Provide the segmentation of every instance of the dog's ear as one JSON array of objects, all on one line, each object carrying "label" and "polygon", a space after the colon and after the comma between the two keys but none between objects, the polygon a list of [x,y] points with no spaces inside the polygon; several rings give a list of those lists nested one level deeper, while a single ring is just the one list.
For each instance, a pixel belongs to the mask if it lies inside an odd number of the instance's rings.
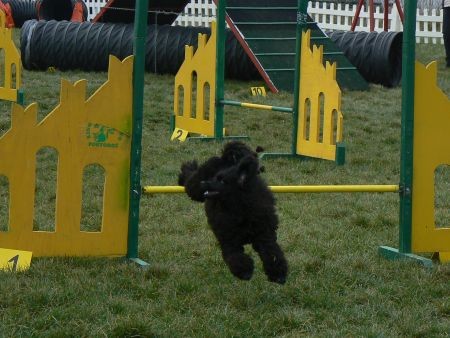
[{"label": "dog's ear", "polygon": [[189,177],[196,171],[198,170],[198,164],[196,160],[185,162],[184,162],[181,167],[180,174],[179,172],[178,179],[178,185],[183,186],[184,186]]},{"label": "dog's ear", "polygon": [[246,156],[239,162],[238,169],[238,186],[243,187],[246,182],[253,177],[255,177],[258,173],[259,163],[258,165],[258,160],[252,156]]}]

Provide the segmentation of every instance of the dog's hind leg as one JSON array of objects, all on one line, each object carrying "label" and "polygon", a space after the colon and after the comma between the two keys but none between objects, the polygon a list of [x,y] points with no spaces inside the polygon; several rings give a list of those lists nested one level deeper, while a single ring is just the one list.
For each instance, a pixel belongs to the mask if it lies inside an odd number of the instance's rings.
[{"label": "dog's hind leg", "polygon": [[242,280],[250,280],[252,276],[254,267],[253,261],[251,257],[244,253],[244,249],[243,246],[235,245],[230,245],[230,243],[225,243],[227,244],[220,243],[223,258],[229,269],[233,275]]},{"label": "dog's hind leg", "polygon": [[262,261],[264,270],[270,282],[275,282],[281,284],[285,284],[288,270],[288,265],[283,252],[280,247],[275,240],[269,240],[265,239],[258,239],[253,241],[252,245],[254,249],[259,255]]}]

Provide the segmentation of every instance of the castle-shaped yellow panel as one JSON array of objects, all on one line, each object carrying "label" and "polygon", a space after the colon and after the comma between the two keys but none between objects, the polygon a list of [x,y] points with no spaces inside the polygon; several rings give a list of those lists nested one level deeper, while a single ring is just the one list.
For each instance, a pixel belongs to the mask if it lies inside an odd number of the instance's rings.
[{"label": "castle-shaped yellow panel", "polygon": [[414,252],[450,252],[450,224],[438,228],[435,224],[435,170],[441,165],[450,165],[450,100],[440,89],[437,85],[437,63],[433,62],[426,67],[416,61],[414,125],[413,181],[412,201],[413,205],[412,216],[412,248]]},{"label": "castle-shaped yellow panel", "polygon": [[5,13],[0,10],[0,50],[4,56],[3,60],[0,60],[4,64],[0,64],[0,100],[17,101],[17,92],[21,85],[21,63],[20,55],[12,39],[12,29],[6,28],[6,22]]},{"label": "castle-shaped yellow panel", "polygon": [[[132,118],[132,78],[133,58],[129,57],[122,62],[111,56],[109,62],[109,79],[86,101],[86,80],[81,80],[73,84],[62,79],[60,104],[39,123],[37,123],[37,104],[32,104],[25,109],[13,103],[11,128],[0,139],[0,176],[6,176],[9,182],[10,199],[9,222],[8,231],[0,231],[0,247],[21,250],[33,251],[33,256],[123,256],[127,252],[129,176]],[[53,147],[58,153],[55,232],[33,231],[33,221],[36,178],[36,154],[42,147]],[[86,232],[80,231],[82,204],[83,170],[89,164],[98,164],[105,169],[102,227],[101,232]]]},{"label": "castle-shaped yellow panel", "polygon": [[214,136],[216,73],[215,67],[216,63],[216,22],[211,22],[211,34],[208,40],[206,34],[199,34],[198,41],[198,47],[194,55],[193,46],[186,46],[185,55],[185,60],[179,70],[175,78],[174,101],[175,127],[188,131],[190,133],[199,134],[207,136]]},{"label": "castle-shaped yellow panel", "polygon": [[301,66],[301,72],[298,114],[299,112],[297,144],[296,146],[297,154],[312,157],[331,160],[336,160],[336,143],[342,141],[343,120],[343,116],[341,112],[341,91],[336,80],[336,64],[330,64],[328,61],[324,67],[323,62],[323,46],[318,47],[314,45],[312,51],[310,47],[310,30],[302,33]]}]

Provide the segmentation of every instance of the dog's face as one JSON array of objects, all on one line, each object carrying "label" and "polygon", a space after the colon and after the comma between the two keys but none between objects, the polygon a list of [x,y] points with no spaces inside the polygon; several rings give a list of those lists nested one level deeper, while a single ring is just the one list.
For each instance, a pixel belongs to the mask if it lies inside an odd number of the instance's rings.
[{"label": "dog's face", "polygon": [[242,142],[238,141],[231,141],[226,144],[223,149],[222,154],[222,159],[231,165],[238,164],[240,160],[249,155],[253,156],[257,159],[257,152],[261,152],[262,148],[258,147],[255,153],[249,146]]},{"label": "dog's face", "polygon": [[[258,159],[258,153],[263,152],[263,148],[258,146],[254,152],[249,146],[242,142],[238,141],[231,141],[226,144],[223,149],[222,154],[222,159],[231,166],[236,165],[244,158],[248,156]],[[264,172],[264,167],[260,166],[262,167],[258,167],[258,172]]]},{"label": "dog's face", "polygon": [[258,175],[259,169],[259,164],[257,159],[253,155],[249,155],[240,160],[238,164],[226,169],[219,171],[212,180],[201,182],[205,191],[204,197],[211,199],[214,198],[228,199],[237,194],[241,194],[249,185],[250,182]]}]

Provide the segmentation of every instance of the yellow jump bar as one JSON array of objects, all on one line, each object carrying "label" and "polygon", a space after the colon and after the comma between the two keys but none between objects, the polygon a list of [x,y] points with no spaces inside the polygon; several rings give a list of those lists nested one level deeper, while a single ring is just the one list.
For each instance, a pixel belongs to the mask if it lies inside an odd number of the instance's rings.
[{"label": "yellow jump bar", "polygon": [[[380,193],[389,192],[399,192],[399,185],[311,185],[309,186],[270,186],[271,191],[275,193],[345,193],[368,192],[376,192]],[[147,186],[142,190],[146,194],[161,194],[180,193],[184,193],[184,187],[180,186]]]},{"label": "yellow jump bar", "polygon": [[220,103],[224,104],[222,105],[227,105],[243,107],[256,109],[269,110],[277,111],[281,112],[292,113],[294,109],[287,107],[281,107],[277,106],[265,105],[253,103],[249,103],[236,101],[228,100],[221,100]]}]

